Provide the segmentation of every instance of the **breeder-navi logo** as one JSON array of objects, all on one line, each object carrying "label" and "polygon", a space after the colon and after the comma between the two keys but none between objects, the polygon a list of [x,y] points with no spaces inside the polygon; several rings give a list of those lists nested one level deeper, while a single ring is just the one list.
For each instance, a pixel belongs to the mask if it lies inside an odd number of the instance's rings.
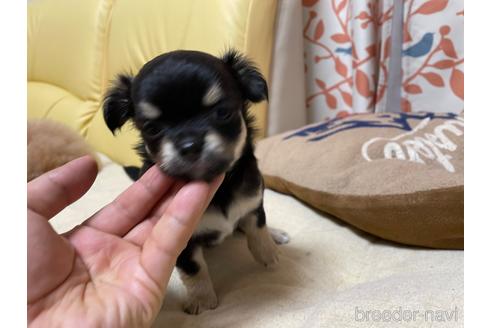
[{"label": "breeder-navi logo", "polygon": [[457,306],[452,310],[417,310],[403,309],[401,306],[394,310],[387,309],[381,310],[377,309],[366,310],[355,306],[354,319],[358,322],[415,322],[419,321],[430,322],[443,322],[458,321],[459,312]]}]

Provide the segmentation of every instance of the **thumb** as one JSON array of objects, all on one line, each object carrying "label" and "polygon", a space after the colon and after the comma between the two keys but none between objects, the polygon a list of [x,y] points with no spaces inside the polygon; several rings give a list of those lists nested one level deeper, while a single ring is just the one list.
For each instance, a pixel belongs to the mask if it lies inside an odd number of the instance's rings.
[{"label": "thumb", "polygon": [[31,181],[27,185],[27,207],[31,210],[49,219],[54,216],[63,209],[81,197],[92,186],[97,174],[97,163],[89,156],[84,156],[46,173]]}]

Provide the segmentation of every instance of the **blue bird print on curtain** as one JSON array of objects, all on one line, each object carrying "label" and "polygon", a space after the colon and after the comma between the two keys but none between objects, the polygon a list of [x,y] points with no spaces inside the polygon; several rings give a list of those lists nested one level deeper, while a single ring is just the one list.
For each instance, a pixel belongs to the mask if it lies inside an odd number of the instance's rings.
[{"label": "blue bird print on curtain", "polygon": [[335,49],[336,54],[337,53],[341,53],[347,55],[351,55],[352,53],[352,47],[346,48],[339,48],[341,47]]},{"label": "blue bird print on curtain", "polygon": [[417,58],[417,57],[421,57],[429,53],[431,49],[433,44],[434,34],[432,33],[426,33],[422,38],[422,39],[413,45],[402,51],[402,56],[407,56]]}]

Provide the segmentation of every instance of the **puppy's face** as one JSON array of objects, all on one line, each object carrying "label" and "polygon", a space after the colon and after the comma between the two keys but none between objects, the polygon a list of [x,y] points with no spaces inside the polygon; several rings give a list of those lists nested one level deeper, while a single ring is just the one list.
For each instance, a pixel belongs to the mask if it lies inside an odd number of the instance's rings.
[{"label": "puppy's face", "polygon": [[171,60],[164,60],[151,70],[146,70],[136,77],[134,83],[135,91],[134,98],[136,102],[134,121],[136,127],[140,130],[148,155],[169,175],[193,179],[203,179],[208,180],[225,171],[239,158],[246,141],[247,131],[243,116],[243,103],[241,95],[232,78],[218,67],[210,67],[214,62],[207,63],[201,58],[190,67],[179,58],[178,62]]},{"label": "puppy's face", "polygon": [[169,175],[182,178],[210,180],[217,175],[228,170],[241,155],[245,145],[248,141],[248,131],[246,121],[246,108],[249,102],[261,101],[267,97],[266,83],[260,73],[246,60],[235,52],[230,52],[220,59],[204,53],[191,51],[177,51],[159,56],[147,63],[135,77],[121,76],[106,98],[104,112],[107,125],[113,132],[130,118],[141,134],[147,155]]}]

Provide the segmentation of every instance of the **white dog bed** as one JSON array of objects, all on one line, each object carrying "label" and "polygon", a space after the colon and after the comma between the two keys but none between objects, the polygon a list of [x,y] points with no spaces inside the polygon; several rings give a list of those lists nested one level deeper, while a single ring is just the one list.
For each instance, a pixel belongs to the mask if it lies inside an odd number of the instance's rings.
[{"label": "white dog bed", "polygon": [[[339,221],[314,210],[292,197],[266,190],[264,202],[268,225],[287,231],[292,239],[289,244],[281,246],[282,254],[280,263],[276,269],[267,270],[254,261],[247,248],[244,236],[238,234],[228,239],[218,247],[204,252],[219,301],[218,308],[196,316],[185,314],[181,309],[185,293],[177,275],[173,274],[163,307],[155,323],[154,327],[283,327],[432,327],[463,327],[463,251],[449,251],[407,247],[383,241],[359,231]],[[103,157],[103,168],[93,186],[83,198],[63,211],[51,221],[57,231],[66,231],[82,221],[113,199],[132,182],[118,165]]]}]

